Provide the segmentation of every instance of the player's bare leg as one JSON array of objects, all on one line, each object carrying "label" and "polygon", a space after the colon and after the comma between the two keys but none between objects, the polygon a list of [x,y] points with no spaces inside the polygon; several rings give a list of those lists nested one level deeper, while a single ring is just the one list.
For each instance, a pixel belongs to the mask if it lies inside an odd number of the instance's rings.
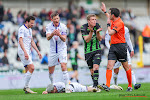
[{"label": "player's bare leg", "polygon": [[52,85],[53,83],[53,75],[55,67],[56,66],[53,66],[48,68],[49,70],[49,78],[51,82]]},{"label": "player's bare leg", "polygon": [[76,76],[75,77],[78,83],[79,83],[78,76],[78,71],[76,69]]},{"label": "player's bare leg", "polygon": [[76,69],[72,75],[71,74],[71,79],[75,78],[77,81],[78,82],[79,82],[78,79],[78,71]]},{"label": "player's bare leg", "polygon": [[30,91],[29,84],[33,71],[34,71],[34,66],[35,65],[31,64],[29,65],[25,68],[26,72],[25,77],[25,86],[23,90],[26,92],[24,93],[36,93],[38,92],[33,92],[31,89]]}]

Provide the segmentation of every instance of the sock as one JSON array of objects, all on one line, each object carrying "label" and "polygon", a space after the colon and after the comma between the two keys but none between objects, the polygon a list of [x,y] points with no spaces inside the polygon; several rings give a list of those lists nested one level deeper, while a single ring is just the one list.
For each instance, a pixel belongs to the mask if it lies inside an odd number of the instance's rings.
[{"label": "sock", "polygon": [[97,87],[98,84],[99,72],[98,70],[95,70],[93,74],[93,80],[94,84],[93,82],[93,87]]},{"label": "sock", "polygon": [[127,70],[129,71],[126,71],[127,78],[128,80],[128,85],[129,83],[128,87],[132,87],[132,80],[131,69]]},{"label": "sock", "polygon": [[51,82],[52,85],[53,83],[53,72],[51,75],[49,72],[49,78]]},{"label": "sock", "polygon": [[114,73],[113,77],[114,81],[114,84],[117,85],[118,85],[117,80],[118,74]]},{"label": "sock", "polygon": [[78,82],[79,84],[79,80],[75,80]]},{"label": "sock", "polygon": [[31,78],[32,75],[33,74],[28,71],[25,75],[25,87],[28,87],[29,86],[29,82]]},{"label": "sock", "polygon": [[69,84],[69,75],[67,71],[63,71],[63,79],[65,83],[65,85]]},{"label": "sock", "polygon": [[73,79],[74,78],[70,78],[71,82]]},{"label": "sock", "polygon": [[112,75],[112,70],[108,70],[107,68],[106,73],[106,84],[109,88],[110,87],[110,83]]},{"label": "sock", "polygon": [[134,86],[136,84],[136,80],[135,76],[134,71],[131,71],[132,75],[132,82]]}]

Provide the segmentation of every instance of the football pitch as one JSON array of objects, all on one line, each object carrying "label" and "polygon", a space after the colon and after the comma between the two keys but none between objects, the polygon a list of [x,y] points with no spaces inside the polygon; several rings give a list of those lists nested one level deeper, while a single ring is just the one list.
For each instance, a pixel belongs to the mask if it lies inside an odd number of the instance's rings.
[{"label": "football pitch", "polygon": [[127,84],[120,84],[120,86],[122,86],[124,90],[112,90],[109,92],[104,91],[104,90],[98,93],[89,92],[81,93],[63,93],[47,94],[42,94],[42,90],[43,91],[46,89],[44,88],[37,88],[31,89],[38,92],[37,94],[25,94],[23,90],[21,89],[5,90],[0,90],[0,100],[105,100],[103,99],[120,100],[150,100],[150,83],[142,83],[142,84],[141,88],[137,90],[133,90],[132,92],[126,92]]}]

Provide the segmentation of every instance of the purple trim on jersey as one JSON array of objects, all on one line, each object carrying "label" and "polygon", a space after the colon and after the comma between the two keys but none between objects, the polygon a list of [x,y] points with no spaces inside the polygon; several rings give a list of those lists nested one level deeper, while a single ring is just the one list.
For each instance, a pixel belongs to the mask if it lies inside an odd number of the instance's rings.
[{"label": "purple trim on jersey", "polygon": [[67,35],[67,33],[66,32],[62,32],[61,35]]},{"label": "purple trim on jersey", "polygon": [[[52,23],[55,28],[57,29],[57,27],[55,27],[53,23]],[[60,24],[60,22],[58,26],[59,28]]]},{"label": "purple trim on jersey", "polygon": [[24,26],[28,29],[25,25],[24,23]]},{"label": "purple trim on jersey", "polygon": [[88,91],[88,87],[86,85],[87,93]]},{"label": "purple trim on jersey", "polygon": [[[56,53],[58,53],[57,44],[57,39],[56,42]],[[57,29],[57,27],[54,28]],[[54,26],[54,25],[53,24],[53,26]]]}]

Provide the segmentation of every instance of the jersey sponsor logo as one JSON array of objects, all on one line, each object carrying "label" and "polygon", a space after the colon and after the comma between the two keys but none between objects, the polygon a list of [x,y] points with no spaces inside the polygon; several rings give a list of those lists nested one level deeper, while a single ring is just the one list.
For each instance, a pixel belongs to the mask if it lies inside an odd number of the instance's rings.
[{"label": "jersey sponsor logo", "polygon": [[97,59],[100,59],[100,57],[97,57]]}]

